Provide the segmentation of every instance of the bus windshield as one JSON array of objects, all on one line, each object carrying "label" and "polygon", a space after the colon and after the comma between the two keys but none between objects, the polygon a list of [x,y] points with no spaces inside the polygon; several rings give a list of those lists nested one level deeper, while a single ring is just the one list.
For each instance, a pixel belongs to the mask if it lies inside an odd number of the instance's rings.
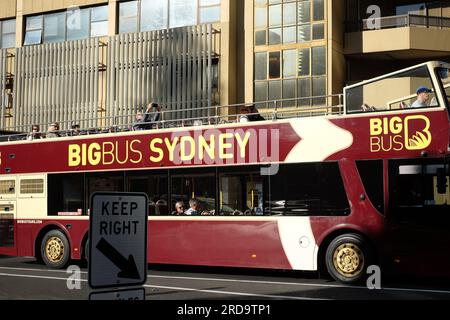
[{"label": "bus windshield", "polygon": [[[445,67],[440,67],[436,69],[437,71],[438,78],[441,83],[445,93],[447,101],[450,102],[449,100],[450,98],[450,81],[449,68]],[[450,103],[448,104],[449,106],[450,104]]]}]

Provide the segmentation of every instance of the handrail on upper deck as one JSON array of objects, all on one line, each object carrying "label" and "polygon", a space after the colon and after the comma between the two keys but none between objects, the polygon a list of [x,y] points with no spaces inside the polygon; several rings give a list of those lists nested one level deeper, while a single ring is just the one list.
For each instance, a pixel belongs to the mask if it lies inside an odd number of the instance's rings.
[{"label": "handrail on upper deck", "polygon": [[[262,111],[255,113],[244,113],[248,116],[260,114],[267,120],[288,119],[292,118],[321,116],[332,115],[343,115],[343,94],[335,94],[329,95],[262,101],[250,103],[233,104],[221,106],[215,106],[175,110],[163,110],[158,112],[161,116],[160,120],[155,122],[140,122],[139,125],[151,125],[152,129],[172,128],[193,126],[212,125],[231,123],[238,123],[243,113],[239,112],[245,107],[254,106]],[[122,116],[115,116],[89,119],[65,121],[58,122],[68,126],[72,124],[87,122],[91,120],[98,122],[111,123],[108,125],[104,125],[94,128],[80,128],[80,135],[73,129],[54,131],[51,132],[65,136],[70,136],[87,135],[104,133],[134,131],[132,125],[136,123],[128,121],[135,118],[135,113]],[[26,140],[30,133],[26,133],[7,135],[3,136],[3,141],[13,141]],[[199,116],[183,118],[178,115],[190,112],[194,113],[207,114]],[[312,102],[317,100],[324,101],[325,105],[312,106]],[[38,132],[46,137],[50,132]],[[303,103],[310,105],[308,106],[298,106]],[[151,112],[146,114],[154,115],[157,112]],[[27,127],[32,127],[32,123]],[[333,104],[334,99],[337,103]],[[50,124],[43,124],[47,126]]]}]

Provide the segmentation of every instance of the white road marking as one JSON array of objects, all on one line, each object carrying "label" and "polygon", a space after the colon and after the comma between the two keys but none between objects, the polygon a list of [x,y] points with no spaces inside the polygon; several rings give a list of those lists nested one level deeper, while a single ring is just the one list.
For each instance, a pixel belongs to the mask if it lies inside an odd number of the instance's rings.
[{"label": "white road marking", "polygon": [[[239,296],[254,297],[262,297],[276,299],[306,300],[324,300],[326,299],[307,298],[276,295],[268,295],[248,293],[243,292],[225,291],[213,290],[199,289],[180,287],[157,286],[155,285],[144,285],[144,287],[165,289],[195,292],[199,292],[219,294],[223,294]],[[12,277],[33,278],[51,280],[60,280],[67,281],[67,278],[31,275],[15,274],[0,273],[0,276]],[[87,279],[80,279],[80,282],[87,282]]]},{"label": "white road marking", "polygon": [[162,286],[150,285],[144,285],[144,287],[158,288],[165,289],[176,290],[189,291],[202,292],[218,294],[223,294],[243,296],[256,297],[261,297],[275,299],[280,299],[303,300],[330,300],[328,299],[317,298],[299,297],[289,296],[273,295],[255,294],[251,293],[247,293],[228,291],[213,290],[199,289],[179,287]]},{"label": "white road marking", "polygon": [[[312,287],[335,288],[361,289],[368,290],[368,287],[358,286],[351,286],[336,284],[322,284],[310,283],[292,282],[270,281],[249,280],[217,278],[201,277],[170,276],[147,275],[147,278],[156,278],[169,279],[188,280],[211,281],[225,282],[246,283],[277,285],[306,286]],[[387,287],[383,287],[380,291],[397,291],[410,292],[427,293],[446,294],[450,294],[450,290],[419,289],[415,288],[403,288]],[[66,273],[66,270],[45,269],[27,268],[5,267],[0,267],[0,269],[46,272]],[[81,271],[82,274],[87,274],[87,271]]]}]

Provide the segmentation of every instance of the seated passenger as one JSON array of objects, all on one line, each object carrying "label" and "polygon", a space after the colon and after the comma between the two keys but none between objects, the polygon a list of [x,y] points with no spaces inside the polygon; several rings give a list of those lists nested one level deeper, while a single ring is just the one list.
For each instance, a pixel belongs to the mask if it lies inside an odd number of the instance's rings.
[{"label": "seated passenger", "polygon": [[425,107],[429,106],[427,104],[430,98],[429,92],[430,93],[433,91],[424,86],[422,86],[418,88],[416,92],[417,96],[417,100],[411,105],[411,108],[418,108]]},{"label": "seated passenger", "polygon": [[241,123],[245,123],[250,121],[248,114],[249,114],[249,109],[247,107],[243,107],[240,112],[239,121]]},{"label": "seated passenger", "polygon": [[179,201],[175,203],[175,211],[171,213],[173,214],[171,215],[184,215],[184,203],[181,201]]},{"label": "seated passenger", "polygon": [[154,103],[150,103],[152,104],[149,104],[144,114],[141,112],[137,112],[136,116],[136,120],[134,124],[133,125],[133,130],[143,130],[150,129],[152,128],[152,124],[157,122],[160,121],[161,113],[160,115],[161,109],[161,108],[158,104]]},{"label": "seated passenger", "polygon": [[48,129],[48,133],[46,134],[46,138],[50,138],[61,137],[59,129],[60,129],[59,124],[58,122],[55,122],[51,123]]},{"label": "seated passenger", "polygon": [[188,215],[199,215],[199,204],[198,200],[194,198],[194,199],[189,200],[189,202],[190,208],[183,214]]},{"label": "seated passenger", "polygon": [[33,125],[30,132],[27,137],[27,140],[31,141],[32,140],[39,139],[43,139],[43,135],[39,132],[40,128],[39,125]]},{"label": "seated passenger", "polygon": [[260,115],[258,110],[257,109],[255,105],[251,105],[248,107],[249,113],[248,117],[249,121],[265,121],[266,119]]},{"label": "seated passenger", "polygon": [[76,124],[72,125],[70,133],[73,136],[77,136],[81,135],[80,125],[79,124]]},{"label": "seated passenger", "polygon": [[361,106],[362,111],[367,112],[376,111],[377,109],[375,107],[371,106],[373,107],[368,106],[370,105],[364,104]]}]

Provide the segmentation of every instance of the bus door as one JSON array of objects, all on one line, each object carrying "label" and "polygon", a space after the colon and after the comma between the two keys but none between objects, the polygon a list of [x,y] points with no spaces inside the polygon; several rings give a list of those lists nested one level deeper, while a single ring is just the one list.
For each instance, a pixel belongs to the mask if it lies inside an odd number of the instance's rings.
[{"label": "bus door", "polygon": [[448,250],[450,243],[450,208],[449,165],[442,159],[417,159],[413,160],[394,160],[389,163],[389,194],[390,208],[389,212],[390,230],[388,245],[392,251],[395,265],[403,271],[419,272],[423,274],[443,274],[450,270],[450,258],[448,254]]},{"label": "bus door", "polygon": [[15,245],[15,229],[16,207],[16,201],[0,201],[0,252],[7,254],[13,253]]}]

